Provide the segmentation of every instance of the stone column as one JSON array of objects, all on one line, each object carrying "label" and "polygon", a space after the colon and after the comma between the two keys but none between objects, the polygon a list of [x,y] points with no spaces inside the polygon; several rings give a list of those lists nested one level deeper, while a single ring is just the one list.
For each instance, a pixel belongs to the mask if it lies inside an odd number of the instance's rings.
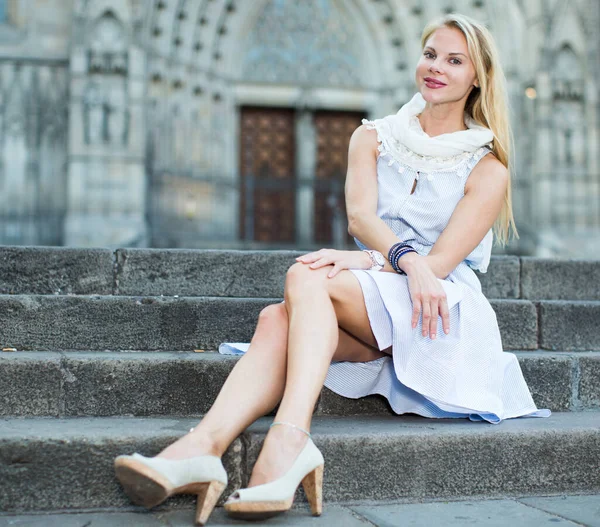
[{"label": "stone column", "polygon": [[598,151],[598,146],[600,143],[598,132],[599,125],[598,120],[599,99],[598,92],[598,86],[594,80],[591,80],[585,84],[585,114],[587,118],[587,134],[586,138],[587,142],[588,170],[591,175],[596,177],[600,177],[600,157]]},{"label": "stone column", "polygon": [[71,51],[70,114],[68,162],[68,206],[65,224],[65,244],[73,246],[146,246],[148,242],[145,214],[146,182],[144,162],[145,148],[144,119],[145,54],[132,38],[132,19],[129,3],[118,0],[101,0],[76,11],[73,23],[74,31]]},{"label": "stone column", "polygon": [[310,183],[314,180],[316,163],[316,132],[314,127],[312,111],[306,110],[300,110],[297,115],[296,122],[296,172],[297,178],[303,181],[296,195],[296,221],[297,231],[296,240],[299,245],[304,246],[312,244],[314,237],[314,188]]},{"label": "stone column", "polygon": [[553,206],[552,199],[552,180],[550,176],[552,169],[552,161],[554,157],[552,149],[552,131],[551,127],[552,111],[552,99],[551,84],[549,74],[543,71],[537,73],[536,86],[537,93],[536,106],[536,116],[537,142],[535,156],[535,175],[533,183],[533,195],[535,202],[534,220],[539,236],[540,245],[537,249],[537,256],[548,256],[552,255],[551,245],[553,244],[550,224],[551,212]]}]

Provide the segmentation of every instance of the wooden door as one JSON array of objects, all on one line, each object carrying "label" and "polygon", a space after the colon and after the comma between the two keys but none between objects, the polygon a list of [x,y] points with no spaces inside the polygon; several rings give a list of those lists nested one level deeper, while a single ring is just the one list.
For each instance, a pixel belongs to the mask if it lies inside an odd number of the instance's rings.
[{"label": "wooden door", "polygon": [[240,144],[241,199],[240,204],[240,239],[269,243],[278,242],[293,243],[295,239],[295,110],[287,109],[252,107],[242,107],[241,111]]},{"label": "wooden door", "polygon": [[344,236],[347,242],[353,243],[352,237],[347,234],[347,220],[344,191],[344,187],[347,168],[348,147],[350,138],[355,129],[360,125],[365,114],[360,112],[319,111],[314,114],[314,119],[317,141],[317,154],[315,179],[314,222],[315,228],[314,237],[315,243],[330,244],[333,240],[334,219],[336,208],[344,223]]}]

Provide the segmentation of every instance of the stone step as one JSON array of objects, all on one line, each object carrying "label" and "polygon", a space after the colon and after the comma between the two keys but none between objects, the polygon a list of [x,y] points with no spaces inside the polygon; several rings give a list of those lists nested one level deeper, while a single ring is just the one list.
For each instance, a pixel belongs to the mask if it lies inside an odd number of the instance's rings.
[{"label": "stone step", "polygon": [[[81,249],[77,248],[0,246],[0,294],[42,294],[53,295],[80,294],[156,296],[173,296],[282,297],[286,271],[304,251],[245,251],[223,250],[147,249]],[[576,300],[600,300],[600,260],[564,260],[508,256],[493,256],[487,274],[478,273],[484,292],[488,298],[506,298]]]},{"label": "stone step", "polygon": [[[516,527],[536,527],[558,523],[565,527],[598,527],[598,512],[600,508],[600,494],[562,494],[551,496],[516,496],[508,498],[445,499],[415,500],[410,498],[359,502],[335,503],[327,502],[320,517],[311,518],[309,504],[298,501],[285,514],[260,525],[276,525],[280,527],[305,527],[309,526],[344,527],[434,526],[459,527],[474,525],[481,527],[495,527],[509,525]],[[58,511],[54,513],[0,513],[0,525],[24,527],[107,527],[124,526],[147,527],[189,527],[194,525],[195,510],[191,508],[168,510],[159,509],[148,511],[139,506],[114,510],[90,511]],[[216,507],[211,514],[208,526],[218,527],[244,524],[229,517],[223,507]]]},{"label": "stone step", "polygon": [[[0,354],[0,416],[43,416],[66,417],[91,416],[180,416],[201,415],[208,411],[230,371],[238,360],[238,356],[226,356],[213,352],[200,353],[134,352],[19,352]],[[555,411],[580,411],[600,408],[600,352],[558,353],[540,351],[536,352],[517,352],[523,373],[537,406]],[[344,398],[324,387],[315,410],[315,415],[393,415],[386,399],[378,395],[355,399]]]},{"label": "stone step", "polygon": [[[164,297],[12,295],[0,295],[0,346],[26,351],[85,350],[190,351],[196,349],[217,349],[220,342],[249,342],[255,330],[259,313],[265,306],[282,301],[274,298]],[[508,350],[533,350],[538,348],[567,351],[600,351],[600,302],[588,301],[532,301],[500,299],[489,301],[496,313],[504,348]]]},{"label": "stone step", "polygon": [[[566,412],[544,419],[510,419],[497,426],[465,420],[437,420],[406,416],[314,417],[311,429],[315,442],[325,457],[324,504],[353,500],[427,499],[466,496],[500,496],[587,492],[600,491],[600,414],[596,412]],[[112,465],[115,455],[136,451],[151,456],[188,431],[198,420],[187,418],[80,418],[64,419],[42,418],[0,420],[0,479],[3,483],[0,495],[0,510],[7,512],[80,509],[107,507],[131,507],[114,476]],[[245,486],[272,418],[261,418],[234,441],[223,458],[230,482],[220,503],[236,488]],[[194,497],[184,496],[168,500],[162,508],[193,507]]]}]

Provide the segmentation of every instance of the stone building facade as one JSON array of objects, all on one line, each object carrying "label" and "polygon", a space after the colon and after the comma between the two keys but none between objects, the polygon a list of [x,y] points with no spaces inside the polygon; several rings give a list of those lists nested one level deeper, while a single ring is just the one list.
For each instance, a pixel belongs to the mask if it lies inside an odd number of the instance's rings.
[{"label": "stone building facade", "polygon": [[497,38],[508,83],[515,140],[514,205],[521,238],[509,246],[510,253],[596,257],[600,254],[600,173],[599,160],[600,2],[596,0],[251,0],[0,0],[0,192],[4,199],[0,217],[0,243],[31,245],[308,248],[347,245],[343,190],[348,138],[362,117],[376,118],[395,112],[415,93],[414,68],[420,54],[419,35],[427,21],[446,12],[463,12],[485,23]]}]

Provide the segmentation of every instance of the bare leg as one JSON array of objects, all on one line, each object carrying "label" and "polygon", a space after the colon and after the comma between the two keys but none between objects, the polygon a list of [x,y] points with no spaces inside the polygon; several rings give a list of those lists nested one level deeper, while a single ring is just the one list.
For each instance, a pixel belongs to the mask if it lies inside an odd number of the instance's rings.
[{"label": "bare leg", "polygon": [[[221,456],[233,440],[255,420],[271,411],[282,398],[286,378],[288,327],[288,313],[284,304],[275,304],[266,307],[260,314],[256,330],[247,353],[241,357],[227,379],[213,405],[193,432],[184,436],[161,452],[158,456],[171,459],[180,459],[205,454]],[[385,354],[365,344],[339,327],[338,345],[333,360],[369,361],[380,357]]]},{"label": "bare leg", "polygon": [[259,417],[272,410],[281,398],[285,381],[285,374],[287,338],[287,317],[277,305],[271,305],[262,310],[259,316],[256,330],[250,344],[248,352],[240,358],[223,385],[213,405],[193,431],[163,450],[158,456],[174,459],[192,457],[196,455],[207,454],[222,456],[229,445],[245,428]]},{"label": "bare leg", "polygon": [[[287,372],[285,390],[275,420],[291,423],[309,430],[315,403],[321,390],[330,363],[339,345],[340,335],[338,325],[368,346],[375,347],[376,343],[371,330],[359,282],[351,272],[343,271],[330,280],[325,275],[332,269],[328,266],[314,270],[300,263],[291,267],[286,280],[285,301],[289,315],[289,323],[287,361]],[[307,441],[307,436],[293,427],[277,426],[269,430],[258,459],[254,467],[249,486],[253,486],[271,481],[285,474]],[[384,356],[383,352],[375,350],[372,359]]]}]

